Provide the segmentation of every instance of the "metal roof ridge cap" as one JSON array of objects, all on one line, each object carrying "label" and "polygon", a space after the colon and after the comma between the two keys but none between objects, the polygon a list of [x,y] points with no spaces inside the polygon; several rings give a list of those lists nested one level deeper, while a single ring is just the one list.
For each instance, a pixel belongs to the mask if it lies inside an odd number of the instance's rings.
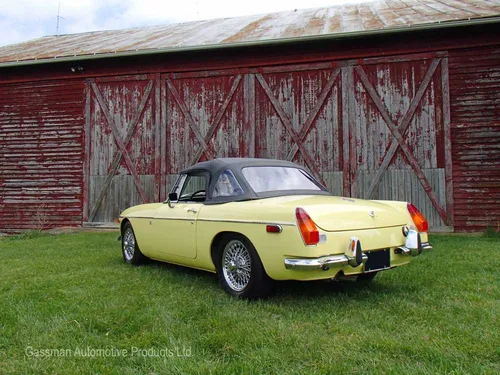
[{"label": "metal roof ridge cap", "polygon": [[303,37],[280,38],[221,44],[215,44],[181,47],[169,47],[162,49],[156,49],[152,48],[145,50],[140,50],[124,52],[108,52],[100,54],[89,54],[76,56],[62,56],[57,58],[47,59],[13,61],[7,62],[0,62],[0,68],[11,67],[37,65],[64,62],[73,62],[91,60],[96,60],[110,58],[143,56],[182,52],[225,49],[236,48],[251,46],[261,46],[281,44],[300,43],[310,41],[343,39],[353,37],[367,36],[426,30],[439,29],[454,27],[472,26],[476,25],[500,23],[500,15],[469,19],[464,19],[405,26],[399,26],[385,29],[367,30],[352,32],[332,33],[328,34],[301,36]]}]

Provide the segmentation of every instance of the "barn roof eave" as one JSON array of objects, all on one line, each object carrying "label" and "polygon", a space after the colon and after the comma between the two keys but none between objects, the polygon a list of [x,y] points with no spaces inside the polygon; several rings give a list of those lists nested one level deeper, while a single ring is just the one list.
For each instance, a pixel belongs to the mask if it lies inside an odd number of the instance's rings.
[{"label": "barn roof eave", "polygon": [[56,57],[48,59],[28,60],[13,61],[0,63],[0,68],[15,67],[48,64],[50,63],[73,62],[124,57],[131,57],[155,55],[172,53],[215,50],[237,48],[286,44],[354,38],[369,36],[384,35],[411,32],[469,26],[483,25],[500,23],[500,16],[489,17],[466,20],[449,21],[393,28],[329,34],[325,35],[318,35],[299,37],[250,41],[233,43],[180,47],[172,48],[143,50],[115,53],[109,53]]}]

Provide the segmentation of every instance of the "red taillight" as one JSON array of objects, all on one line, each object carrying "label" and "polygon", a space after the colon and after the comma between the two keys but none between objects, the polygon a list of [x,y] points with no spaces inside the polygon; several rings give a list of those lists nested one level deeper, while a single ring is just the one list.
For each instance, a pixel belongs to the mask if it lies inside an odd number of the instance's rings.
[{"label": "red taillight", "polygon": [[319,241],[319,232],[315,224],[306,212],[306,211],[299,207],[296,210],[296,216],[298,225],[303,239],[306,245],[316,245]]},{"label": "red taillight", "polygon": [[408,211],[419,233],[420,232],[428,232],[429,228],[429,226],[428,222],[424,216],[412,203],[408,203],[407,206]]}]

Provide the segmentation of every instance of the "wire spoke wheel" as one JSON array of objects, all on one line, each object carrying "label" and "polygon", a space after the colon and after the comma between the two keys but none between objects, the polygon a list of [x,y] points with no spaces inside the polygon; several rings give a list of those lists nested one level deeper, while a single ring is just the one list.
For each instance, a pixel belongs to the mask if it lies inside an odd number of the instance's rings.
[{"label": "wire spoke wheel", "polygon": [[123,240],[122,244],[123,248],[123,254],[127,261],[131,261],[132,260],[134,256],[136,243],[134,234],[132,229],[131,228],[127,228],[124,232],[123,236]]},{"label": "wire spoke wheel", "polygon": [[244,290],[248,285],[250,281],[252,269],[251,264],[252,262],[249,250],[247,248],[240,240],[232,240],[228,242],[223,251],[222,264],[222,269],[225,280],[230,288],[238,292]]}]

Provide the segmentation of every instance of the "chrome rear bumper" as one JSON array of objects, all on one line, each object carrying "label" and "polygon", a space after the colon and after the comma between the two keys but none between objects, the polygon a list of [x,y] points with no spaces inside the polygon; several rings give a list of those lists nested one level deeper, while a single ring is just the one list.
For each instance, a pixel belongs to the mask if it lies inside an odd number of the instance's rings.
[{"label": "chrome rear bumper", "polygon": [[[306,259],[301,259],[293,258],[285,259],[285,266],[287,269],[302,270],[322,270],[326,271],[332,266],[342,266],[346,265],[350,263],[350,259],[345,255],[332,255],[318,258]],[[366,263],[368,259],[367,254],[362,254],[362,263]]]},{"label": "chrome rear bumper", "polygon": [[430,243],[426,242],[424,243],[422,243],[422,249],[423,251],[432,250],[433,248],[433,247]]},{"label": "chrome rear bumper", "polygon": [[[368,258],[366,254],[362,253],[361,248],[356,237],[354,237],[350,240],[355,240],[352,246],[352,250],[356,249],[357,250],[352,252],[353,256],[351,256],[344,254],[325,256],[317,258],[287,258],[284,260],[285,268],[295,270],[322,270],[327,271],[333,266],[340,266],[349,265],[356,267],[367,262]],[[432,246],[428,242],[422,243],[420,239],[420,234],[414,230],[410,230],[407,236],[405,245],[394,249],[395,253],[409,255],[413,257],[420,255],[423,251],[432,250]],[[361,252],[361,259],[356,256],[356,251]]]}]

